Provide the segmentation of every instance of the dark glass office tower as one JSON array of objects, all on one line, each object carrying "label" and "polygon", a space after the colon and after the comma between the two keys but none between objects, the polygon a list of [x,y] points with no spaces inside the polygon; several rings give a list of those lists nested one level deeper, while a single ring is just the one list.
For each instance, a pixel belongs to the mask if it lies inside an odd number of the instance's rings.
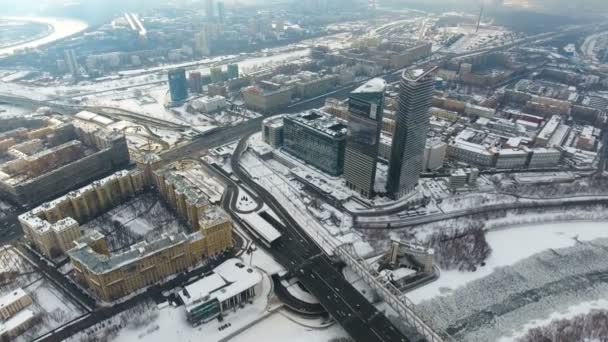
[{"label": "dark glass office tower", "polygon": [[399,105],[396,121],[396,127],[392,144],[387,183],[387,190],[393,199],[398,199],[415,189],[421,172],[427,132],[429,128],[430,109],[434,84],[434,78],[433,73],[435,68],[425,71],[421,69],[406,70],[403,74],[400,84]]},{"label": "dark glass office tower", "polygon": [[346,122],[331,115],[318,110],[312,110],[307,112],[285,116],[283,133],[284,141],[283,148],[288,152],[321,170],[333,176],[338,176],[343,173],[344,155],[347,129]]},{"label": "dark glass office tower", "polygon": [[373,197],[376,168],[382,125],[384,105],[384,94],[387,83],[380,77],[369,81],[352,92],[349,97],[349,112],[347,141],[344,168],[344,176],[349,187],[367,197]]},{"label": "dark glass office tower", "polygon": [[185,69],[175,69],[170,71],[168,75],[169,81],[169,85],[170,89],[171,101],[176,102],[185,100],[188,96],[188,85],[186,77]]}]

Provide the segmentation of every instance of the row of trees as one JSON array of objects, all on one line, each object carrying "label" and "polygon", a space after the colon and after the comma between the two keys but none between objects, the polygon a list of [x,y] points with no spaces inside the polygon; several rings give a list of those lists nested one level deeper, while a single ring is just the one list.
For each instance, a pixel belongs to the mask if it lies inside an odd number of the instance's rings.
[{"label": "row of trees", "polygon": [[[145,301],[131,308],[108,320],[99,323],[75,336],[74,340],[78,339],[79,342],[106,342],[114,340],[119,333],[123,328],[136,329],[142,328],[147,326],[154,322],[158,316],[158,311],[153,301]],[[154,330],[158,329],[158,325],[154,325],[150,330]]]},{"label": "row of trees", "polygon": [[486,239],[483,222],[472,222],[467,228],[461,228],[443,229],[433,234],[429,237],[427,245],[435,249],[435,254],[438,262],[442,269],[446,270],[455,269],[474,272],[478,266],[483,265],[485,261],[491,254],[491,248]]},{"label": "row of trees", "polygon": [[522,184],[514,181],[506,182],[497,177],[492,179],[499,191],[527,197],[544,198],[551,198],[563,196],[574,196],[578,194],[587,195],[591,195],[608,194],[608,177],[600,176],[602,177],[590,177],[581,179],[566,183],[534,184]]},{"label": "row of trees", "polygon": [[570,319],[561,319],[551,321],[548,325],[541,327],[537,327],[529,330],[526,335],[518,340],[518,342],[560,342],[587,341],[608,342],[608,311],[604,310],[594,310],[589,313],[576,316]]}]

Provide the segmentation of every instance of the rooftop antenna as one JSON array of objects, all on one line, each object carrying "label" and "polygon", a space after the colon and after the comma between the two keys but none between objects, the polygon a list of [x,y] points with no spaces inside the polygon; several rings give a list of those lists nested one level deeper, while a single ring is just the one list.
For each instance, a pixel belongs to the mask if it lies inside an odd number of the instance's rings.
[{"label": "rooftop antenna", "polygon": [[475,32],[478,33],[478,32],[480,25],[483,14],[484,8],[484,2],[482,1],[479,15],[477,23],[476,30]]}]

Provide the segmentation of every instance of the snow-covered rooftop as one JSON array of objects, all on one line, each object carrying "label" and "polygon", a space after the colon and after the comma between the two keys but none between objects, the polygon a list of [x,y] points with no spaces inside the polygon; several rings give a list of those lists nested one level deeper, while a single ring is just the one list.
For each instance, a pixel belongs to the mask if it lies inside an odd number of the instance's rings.
[{"label": "snow-covered rooftop", "polygon": [[1,297],[0,298],[0,308],[8,307],[10,305],[22,299],[23,298],[28,296],[28,294],[21,288],[19,288]]},{"label": "snow-covered rooftop", "polygon": [[375,78],[370,80],[364,84],[353,91],[352,93],[367,93],[384,92],[386,87],[386,82],[384,79],[380,78]]},{"label": "snow-covered rooftop", "polygon": [[262,276],[259,271],[244,264],[242,260],[234,258],[226,261],[214,269],[213,273],[194,283],[187,286],[179,294],[184,303],[186,311],[190,311],[200,305],[215,299],[222,302],[239,294],[255,286],[262,281]]},{"label": "snow-covered rooftop", "polygon": [[264,219],[257,213],[241,214],[238,215],[247,223],[268,242],[271,243],[281,237],[281,233],[276,230],[271,224]]},{"label": "snow-covered rooftop", "polygon": [[525,150],[513,149],[503,149],[499,151],[499,158],[504,157],[524,157],[528,155],[528,152],[524,151]]},{"label": "snow-covered rooftop", "polygon": [[5,321],[0,323],[0,337],[7,333],[14,331],[34,318],[35,314],[32,310],[26,309],[20,311],[13,316],[9,319]]},{"label": "snow-covered rooftop", "polygon": [[313,110],[305,112],[290,115],[286,117],[287,120],[291,120],[298,123],[335,138],[345,137],[347,132],[347,121],[338,118],[319,110]]},{"label": "snow-covered rooftop", "polygon": [[134,245],[128,250],[124,252],[113,254],[109,256],[96,253],[91,247],[85,246],[81,246],[73,249],[67,252],[70,257],[78,261],[86,267],[91,272],[98,274],[105,273],[134,262],[142,258],[162,251],[174,246],[187,242],[191,238],[183,232],[175,235],[163,234],[160,239],[149,242],[143,241]]},{"label": "snow-covered rooftop", "polygon": [[545,125],[539,134],[538,137],[542,139],[548,139],[554,134],[558,127],[561,121],[561,120],[560,116],[556,115],[555,115],[551,117],[551,118]]}]

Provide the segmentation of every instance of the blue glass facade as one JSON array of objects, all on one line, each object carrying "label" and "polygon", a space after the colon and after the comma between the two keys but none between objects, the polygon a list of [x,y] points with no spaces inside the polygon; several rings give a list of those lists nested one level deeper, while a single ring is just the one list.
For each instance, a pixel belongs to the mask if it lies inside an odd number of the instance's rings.
[{"label": "blue glass facade", "polygon": [[185,69],[177,69],[169,71],[168,77],[170,90],[171,102],[177,102],[184,101],[188,96],[188,84]]}]

